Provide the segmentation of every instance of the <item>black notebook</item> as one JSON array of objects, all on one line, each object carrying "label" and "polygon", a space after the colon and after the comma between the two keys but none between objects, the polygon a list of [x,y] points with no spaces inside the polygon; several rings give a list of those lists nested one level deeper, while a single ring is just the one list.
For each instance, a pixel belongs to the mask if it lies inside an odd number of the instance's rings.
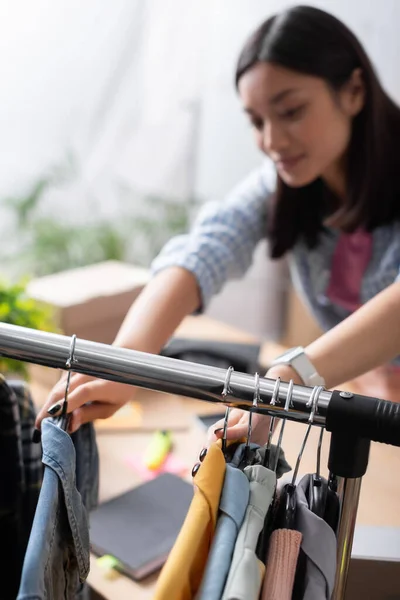
[{"label": "black notebook", "polygon": [[193,486],[173,474],[162,474],[153,480],[139,486],[122,495],[102,504],[90,514],[90,534],[92,550],[97,555],[109,554],[116,558],[121,566],[117,569],[136,580],[143,579],[163,566],[181,528],[193,496]]}]

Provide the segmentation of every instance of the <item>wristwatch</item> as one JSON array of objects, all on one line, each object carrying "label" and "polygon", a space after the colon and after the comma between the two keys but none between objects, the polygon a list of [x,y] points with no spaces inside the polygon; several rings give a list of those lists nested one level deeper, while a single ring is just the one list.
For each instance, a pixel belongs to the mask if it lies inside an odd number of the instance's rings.
[{"label": "wristwatch", "polygon": [[313,386],[320,385],[325,386],[325,380],[317,371],[307,356],[303,347],[295,347],[288,350],[278,357],[271,363],[271,367],[279,365],[287,365],[293,368],[301,378],[306,386]]}]

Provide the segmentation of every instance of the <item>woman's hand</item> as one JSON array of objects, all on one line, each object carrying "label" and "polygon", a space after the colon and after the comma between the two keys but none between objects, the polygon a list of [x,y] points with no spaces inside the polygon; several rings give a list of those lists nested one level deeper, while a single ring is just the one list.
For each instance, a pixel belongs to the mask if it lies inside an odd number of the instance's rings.
[{"label": "woman's hand", "polygon": [[[113,415],[123,405],[135,396],[135,388],[129,385],[104,380],[80,374],[73,374],[71,378],[68,399],[68,413],[72,413],[69,425],[69,431],[74,433],[82,424],[99,419],[105,419]],[[67,374],[64,374],[52,390],[45,404],[38,414],[35,428],[40,429],[43,418],[60,414],[64,402]]]},{"label": "woman's hand", "polygon": [[[248,429],[249,419],[249,412],[244,410],[234,408],[230,410],[228,422],[227,435],[227,440],[237,440],[241,438],[246,438]],[[254,413],[252,420],[252,430],[251,441],[263,446],[266,441],[268,436],[270,417]],[[208,445],[223,437],[224,419],[221,419],[208,429]]]},{"label": "woman's hand", "polygon": [[[229,415],[227,434],[227,440],[236,440],[247,436],[249,421],[249,411],[237,409],[231,409]],[[251,441],[263,446],[267,441],[270,422],[270,417],[254,413],[252,419],[252,430]],[[304,384],[297,373],[289,365],[278,365],[271,368],[266,374],[266,378],[276,379],[280,377],[282,381],[288,382],[291,378],[295,384]],[[221,419],[208,429],[208,445],[213,442],[223,437],[224,419]]]}]

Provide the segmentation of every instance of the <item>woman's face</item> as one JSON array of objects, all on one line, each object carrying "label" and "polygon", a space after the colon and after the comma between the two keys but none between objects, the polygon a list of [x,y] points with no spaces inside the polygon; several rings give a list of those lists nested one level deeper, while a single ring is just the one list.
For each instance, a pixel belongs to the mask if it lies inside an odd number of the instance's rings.
[{"label": "woman's face", "polygon": [[271,63],[259,62],[240,78],[238,89],[244,108],[252,123],[258,147],[272,159],[282,180],[291,187],[299,187],[309,184],[320,176],[337,188],[336,179],[343,163],[351,136],[352,119],[363,107],[363,87],[360,73],[354,72],[350,82],[340,92],[334,93],[323,79],[298,73]]}]

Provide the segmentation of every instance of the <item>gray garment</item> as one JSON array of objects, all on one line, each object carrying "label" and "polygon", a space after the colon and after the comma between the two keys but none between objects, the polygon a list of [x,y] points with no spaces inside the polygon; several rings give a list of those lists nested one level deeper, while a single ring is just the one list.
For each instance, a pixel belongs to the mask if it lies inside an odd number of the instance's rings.
[{"label": "gray garment", "polygon": [[262,584],[262,580],[259,561],[255,552],[259,535],[263,528],[266,515],[274,497],[276,486],[276,476],[274,472],[260,465],[245,467],[244,472],[250,481],[250,496],[244,519],[237,538],[231,565],[222,600],[258,600]]},{"label": "gray garment", "polygon": [[[277,479],[281,478],[285,474],[291,471],[292,469],[285,457],[284,451],[280,447],[279,452],[279,456],[277,464],[276,475]],[[264,446],[259,448],[256,452],[255,460],[255,464],[262,464],[265,456],[266,451],[266,447]],[[277,445],[271,445],[270,452],[270,466],[273,467],[274,466],[277,449]]]},{"label": "gray garment", "polygon": [[296,488],[296,515],[295,528],[302,533],[301,550],[306,554],[306,565],[303,600],[330,600],[333,592],[336,570],[336,561],[337,543],[335,534],[328,524],[309,509],[306,493],[309,486],[309,475],[305,475]]},{"label": "gray garment", "polygon": [[222,595],[228,574],[237,537],[248,505],[250,489],[249,481],[246,475],[240,470],[227,464],[224,482],[219,507],[217,526],[200,588],[196,600],[220,600]]},{"label": "gray garment", "polygon": [[[245,451],[246,443],[238,443],[235,449],[231,459],[227,458],[227,462],[233,466],[238,467],[238,469],[245,457]],[[249,456],[251,460],[252,465],[255,458],[255,452],[261,447],[257,444],[253,442],[249,444]]]},{"label": "gray garment", "polygon": [[[262,465],[266,451],[266,447],[260,447],[258,444],[250,443],[249,448],[252,455],[251,465]],[[276,473],[278,480],[284,474],[290,472],[291,468],[285,458],[285,455],[282,449],[280,449]],[[237,447],[230,463],[232,465],[238,467],[244,457],[245,444],[241,443]],[[277,449],[277,445],[271,445],[270,452],[270,463],[272,467],[274,465]]]}]

